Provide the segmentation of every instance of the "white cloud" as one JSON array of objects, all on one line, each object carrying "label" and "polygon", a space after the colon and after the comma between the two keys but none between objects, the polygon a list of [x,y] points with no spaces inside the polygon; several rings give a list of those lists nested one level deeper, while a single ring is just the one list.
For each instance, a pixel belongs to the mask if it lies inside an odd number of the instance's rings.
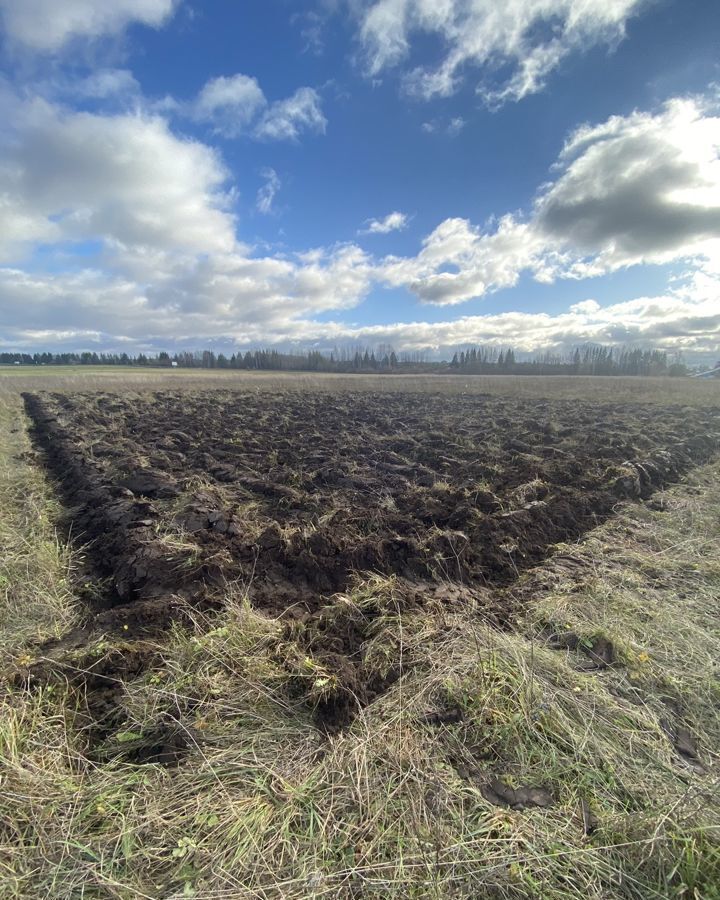
[{"label": "white cloud", "polygon": [[271,104],[254,129],[254,135],[260,139],[273,140],[297,140],[303,132],[325,133],[327,121],[322,111],[320,96],[313,88],[302,87],[289,97]]},{"label": "white cloud", "polygon": [[[416,67],[405,73],[404,84],[410,92],[425,99],[453,94],[459,87],[467,71],[473,68],[480,70],[479,92],[490,105],[497,105],[509,100],[518,100],[541,89],[547,76],[570,52],[581,51],[599,43],[614,43],[624,37],[626,21],[646,4],[646,0],[503,0],[417,0],[364,0],[360,5],[360,39],[369,76],[374,77],[386,70],[412,60],[415,40],[423,36],[437,36],[442,42],[442,57],[434,66]],[[498,83],[491,81],[499,69],[509,69],[511,74],[506,81]]]},{"label": "white cloud", "polygon": [[[147,307],[160,323],[161,332],[170,336],[175,332],[198,334],[223,335],[239,329],[252,329],[262,341],[262,335],[287,326],[298,317],[355,307],[368,291],[372,276],[370,260],[360,249],[351,244],[286,258],[253,256],[247,248],[238,248],[235,252],[200,258],[181,257],[165,268],[163,277],[154,279],[143,292]],[[125,324],[137,332],[143,328],[143,320],[132,321],[129,317]]]},{"label": "white cloud", "polygon": [[135,99],[141,96],[140,84],[128,69],[108,68],[100,68],[85,78],[68,85],[75,97],[84,97],[93,99],[106,100],[111,98],[128,99]]},{"label": "white cloud", "polygon": [[720,292],[720,267],[705,266],[664,295],[639,298],[602,307],[594,300],[582,301],[555,315],[514,311],[497,314],[465,316],[440,322],[419,321],[384,325],[351,326],[338,322],[295,321],[273,331],[272,339],[277,342],[297,341],[330,347],[335,343],[391,344],[398,350],[425,350],[447,355],[458,345],[481,344],[502,347],[512,346],[518,351],[531,353],[549,348],[562,353],[586,342],[640,346],[664,349],[671,354],[682,351],[691,359],[720,357],[720,308],[716,300]]},{"label": "white cloud", "polygon": [[127,26],[135,22],[156,28],[164,24],[172,14],[177,4],[177,0],[0,0],[0,16],[6,35],[13,41],[35,51],[53,52],[58,50],[74,37],[93,38],[121,33]]},{"label": "white cloud", "polygon": [[26,221],[26,227],[0,235],[0,258],[13,259],[19,243],[37,241],[40,233],[48,240],[102,240],[113,246],[143,245],[165,250],[182,248],[196,252],[220,252],[234,247],[234,219],[225,209],[227,173],[219,157],[204,144],[175,137],[161,118],[138,115],[103,116],[68,112],[38,99],[23,107],[14,122],[14,139],[0,163],[0,195],[16,221]]},{"label": "white cloud", "polygon": [[657,114],[636,112],[626,117],[614,116],[598,126],[583,126],[570,137],[560,158],[561,176],[541,193],[534,211],[538,227],[544,234],[572,245],[577,251],[593,255],[596,267],[604,271],[642,262],[659,263],[704,252],[708,241],[715,242],[720,236],[720,117],[713,115],[698,99],[673,99]]},{"label": "white cloud", "polygon": [[273,206],[275,198],[281,187],[281,181],[275,170],[271,168],[267,168],[262,171],[261,175],[265,180],[265,184],[258,190],[256,202],[256,207],[259,212],[265,215],[271,214],[274,210]]},{"label": "white cloud", "polygon": [[[176,137],[162,117],[142,115],[104,115],[70,112],[42,100],[15,105],[11,139],[0,147],[0,200],[4,225],[0,240],[0,257],[7,265],[0,269],[0,332],[5,340],[20,340],[21,334],[99,334],[137,342],[150,333],[171,340],[194,336],[245,333],[258,339],[300,317],[355,306],[366,295],[373,277],[371,260],[353,244],[315,250],[300,256],[258,256],[237,241],[227,172],[218,154],[202,143]],[[17,265],[42,242],[45,255],[65,256],[65,271],[24,271]],[[274,191],[280,182],[275,173],[267,170],[268,182]]]},{"label": "white cloud", "polygon": [[541,242],[528,225],[519,223],[509,216],[501,220],[494,232],[484,233],[465,219],[446,219],[424,240],[422,249],[416,257],[406,258],[388,257],[381,267],[382,276],[392,286],[407,286],[422,302],[438,305],[454,305],[496,290],[515,285],[522,271],[535,265],[543,249]]},{"label": "white cloud", "polygon": [[372,276],[370,262],[361,249],[348,245],[288,259],[246,256],[243,250],[209,257],[176,256],[169,260],[158,257],[153,262],[165,262],[150,283],[143,284],[127,269],[123,272],[88,270],[58,275],[29,273],[15,268],[0,268],[0,292],[4,298],[0,311],[0,338],[6,344],[30,340],[39,326],[47,333],[47,344],[59,339],[53,335],[90,331],[103,334],[110,342],[122,339],[138,343],[151,336],[173,344],[186,339],[201,340],[226,336],[242,341],[266,342],[301,327],[305,317],[328,311],[355,307],[368,291]]},{"label": "white cloud", "polygon": [[245,131],[250,122],[266,107],[267,103],[265,96],[256,79],[242,74],[236,74],[229,77],[222,76],[210,80],[204,85],[192,107],[192,116],[198,120],[213,123],[217,131],[229,137],[234,137]]},{"label": "white cloud", "polygon": [[290,24],[295,28],[299,28],[300,34],[304,41],[303,52],[310,53],[317,56],[321,56],[325,49],[324,29],[325,17],[321,12],[314,10],[306,10],[292,14]]},{"label": "white cloud", "polygon": [[0,193],[0,218],[2,222],[2,230],[0,234],[0,264],[6,260],[14,259],[23,253],[23,249],[29,246],[41,243],[51,243],[61,239],[60,230],[55,223],[46,217],[39,216],[30,210],[23,209],[22,204],[18,204],[16,199],[6,193]]},{"label": "white cloud", "polygon": [[570,306],[569,311],[573,313],[591,315],[599,311],[601,307],[599,303],[592,299],[588,299],[576,303]]},{"label": "white cloud", "polygon": [[584,279],[632,265],[715,258],[720,252],[720,120],[698,99],[672,100],[655,114],[637,112],[625,117],[613,117],[601,125],[581,127],[568,141],[556,167],[557,179],[542,188],[526,221],[507,214],[493,229],[483,230],[462,219],[446,219],[424,240],[421,252],[414,258],[388,258],[382,267],[383,276],[390,284],[408,286],[422,302],[444,305],[456,304],[516,284],[523,271],[546,284],[561,278]]},{"label": "white cloud", "polygon": [[443,134],[451,137],[455,137],[465,128],[467,121],[461,115],[447,120],[440,118],[432,119],[422,123],[421,127],[423,131],[429,134]]},{"label": "white cloud", "polygon": [[[548,348],[564,351],[585,342],[642,345],[674,352],[682,351],[691,356],[707,355],[713,357],[720,354],[720,311],[716,299],[700,300],[689,283],[688,288],[657,297],[641,298],[604,307],[578,309],[579,303],[568,312],[555,315],[543,313],[510,312],[493,315],[466,316],[443,322],[421,322],[351,329],[336,326],[331,333],[333,339],[374,343],[393,343],[398,349],[413,350],[417,349],[444,350],[461,344],[481,344],[513,347],[519,351],[530,352]],[[715,280],[715,292],[720,291],[720,280]]]},{"label": "white cloud", "polygon": [[366,227],[357,233],[365,235],[378,234],[387,234],[394,231],[402,230],[407,227],[408,221],[408,215],[395,211],[380,219],[370,219],[366,221]]},{"label": "white cloud", "polygon": [[[587,341],[621,345],[639,345],[685,353],[688,359],[708,358],[713,361],[720,355],[720,312],[716,300],[697,298],[690,282],[684,288],[656,297],[641,298],[583,312],[577,309],[555,315],[521,312],[468,316],[437,322],[420,321],[385,325],[353,326],[338,322],[316,322],[306,316],[316,307],[335,308],[331,294],[339,275],[347,288],[350,307],[357,301],[357,291],[365,286],[366,273],[341,254],[332,260],[330,273],[312,272],[298,279],[293,264],[264,260],[239,261],[195,308],[153,302],[133,282],[108,278],[97,271],[57,277],[35,276],[15,270],[0,269],[0,288],[5,302],[0,310],[0,332],[4,345],[30,348],[67,346],[74,350],[91,346],[137,349],[148,344],[158,347],[190,346],[194,349],[220,340],[227,345],[310,344],[331,348],[334,343],[392,344],[396,350],[429,350],[448,355],[454,346],[472,344],[511,346],[524,353],[551,348],[561,353]],[[186,292],[210,291],[215,278],[200,272],[196,284],[191,279],[183,285]],[[245,296],[238,290],[244,279],[248,282]],[[715,299],[720,288],[720,279],[714,279]],[[32,320],[43,325],[28,326]]]},{"label": "white cloud", "polygon": [[209,80],[203,87],[195,100],[189,104],[181,105],[178,110],[194,119],[211,125],[216,133],[231,138],[245,134],[260,140],[295,141],[305,132],[314,133],[325,133],[327,121],[322,111],[320,94],[312,88],[302,86],[287,98],[269,103],[256,78],[240,74],[222,76]]},{"label": "white cloud", "polygon": [[[44,101],[24,102],[16,98],[6,119],[12,126],[0,148],[1,258],[8,264],[0,270],[0,336],[4,343],[51,346],[67,341],[139,346],[149,337],[169,345],[224,339],[241,343],[336,341],[393,342],[399,350],[472,342],[512,344],[521,351],[590,341],[646,343],[698,354],[720,351],[720,169],[720,120],[698,100],[673,101],[654,114],[638,113],[583,127],[569,138],[551,183],[543,187],[526,219],[509,215],[482,228],[458,217],[443,221],[426,237],[418,255],[375,260],[353,243],[298,254],[263,256],[238,243],[228,174],[219,156],[205,144],[177,137],[163,118],[144,114],[100,115],[68,111]],[[558,315],[517,312],[425,322],[363,327],[312,320],[315,315],[356,308],[373,287],[408,287],[423,302],[449,306],[515,284],[524,271],[537,279],[581,278],[629,265],[684,260],[687,276],[660,296],[640,298],[604,307],[586,298]],[[29,252],[44,243],[43,255],[71,253],[72,271],[21,270],[21,250]],[[277,174],[267,170],[267,188],[256,200],[271,210]],[[396,212],[374,222],[373,234],[402,223],[404,214]]]}]

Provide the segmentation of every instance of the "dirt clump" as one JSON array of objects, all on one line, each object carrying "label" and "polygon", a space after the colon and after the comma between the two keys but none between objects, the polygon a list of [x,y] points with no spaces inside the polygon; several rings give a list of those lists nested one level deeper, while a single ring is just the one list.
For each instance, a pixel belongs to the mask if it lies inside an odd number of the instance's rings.
[{"label": "dirt clump", "polygon": [[554,803],[553,795],[547,788],[540,786],[526,786],[515,788],[510,787],[498,778],[494,778],[480,789],[484,798],[494,805],[509,808],[520,811],[531,807],[550,808]]}]

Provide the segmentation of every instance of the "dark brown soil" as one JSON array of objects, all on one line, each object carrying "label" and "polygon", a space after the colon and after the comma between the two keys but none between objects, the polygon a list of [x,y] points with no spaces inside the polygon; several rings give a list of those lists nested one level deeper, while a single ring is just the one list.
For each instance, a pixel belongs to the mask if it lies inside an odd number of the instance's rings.
[{"label": "dark brown soil", "polygon": [[[347,590],[359,573],[391,575],[432,594],[510,585],[523,570],[543,560],[557,542],[573,540],[611,515],[619,500],[648,499],[655,490],[716,453],[720,434],[720,409],[511,400],[488,396],[348,393],[161,393],[146,396],[25,394],[36,441],[64,496],[74,537],[87,544],[97,579],[104,587],[91,605],[96,628],[157,636],[190,607],[219,606],[228,583],[245,587],[255,608],[303,625],[305,648],[334,671],[344,687],[317,715],[331,729],[350,720],[357,705],[365,705],[402,673],[393,670],[378,680],[363,668],[363,649],[373,615],[339,621],[326,613],[334,595]],[[612,664],[612,648],[594,648],[594,664]],[[508,616],[499,608],[493,612],[499,624]]]},{"label": "dark brown soil", "polygon": [[[715,451],[720,422],[716,411],[604,405],[588,408],[576,402],[509,402],[487,397],[434,397],[426,395],[162,394],[143,399],[103,395],[26,396],[26,406],[51,469],[61,478],[77,535],[92,543],[97,570],[112,580],[111,606],[171,594],[196,596],[198,587],[241,578],[250,586],[254,604],[277,613],[296,603],[314,612],[324,598],[346,588],[353,572],[370,571],[433,580],[488,584],[507,584],[524,568],[541,560],[552,544],[576,537],[609,515],[619,498],[644,497]],[[157,535],[183,535],[177,547]]]}]

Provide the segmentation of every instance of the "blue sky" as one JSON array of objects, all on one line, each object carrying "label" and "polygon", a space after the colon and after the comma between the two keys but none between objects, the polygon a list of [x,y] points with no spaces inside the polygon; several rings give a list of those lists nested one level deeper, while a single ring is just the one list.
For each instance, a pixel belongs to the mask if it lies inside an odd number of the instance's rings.
[{"label": "blue sky", "polygon": [[341,343],[384,344],[441,355],[470,342],[560,351],[588,340],[658,346],[696,360],[720,356],[720,4],[703,0],[440,0],[328,0],[299,4],[283,0],[113,0],[23,0],[0,0],[0,111],[7,126],[0,142],[0,344],[12,348],[132,349],[282,346],[330,348]]}]

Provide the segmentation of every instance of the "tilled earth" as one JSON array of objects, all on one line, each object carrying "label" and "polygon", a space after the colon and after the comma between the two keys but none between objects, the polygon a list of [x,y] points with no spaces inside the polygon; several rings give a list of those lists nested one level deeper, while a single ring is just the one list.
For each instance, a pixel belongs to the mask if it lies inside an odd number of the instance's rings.
[{"label": "tilled earth", "polygon": [[[25,395],[37,443],[65,498],[74,537],[87,544],[98,589],[89,606],[96,627],[163,631],[181,606],[219,607],[229,584],[240,585],[256,609],[316,627],[309,643],[321,646],[329,604],[361,575],[397,576],[417,598],[479,593],[510,585],[523,570],[542,561],[557,543],[574,539],[608,517],[621,500],[646,499],[658,488],[715,454],[720,440],[720,410],[569,401],[541,402],[473,395],[435,396],[428,394],[213,392],[196,393]],[[354,660],[361,636],[333,645],[333,655]],[[354,685],[353,696],[367,702],[387,685]],[[500,626],[508,619],[507,609],[489,610]]]}]

